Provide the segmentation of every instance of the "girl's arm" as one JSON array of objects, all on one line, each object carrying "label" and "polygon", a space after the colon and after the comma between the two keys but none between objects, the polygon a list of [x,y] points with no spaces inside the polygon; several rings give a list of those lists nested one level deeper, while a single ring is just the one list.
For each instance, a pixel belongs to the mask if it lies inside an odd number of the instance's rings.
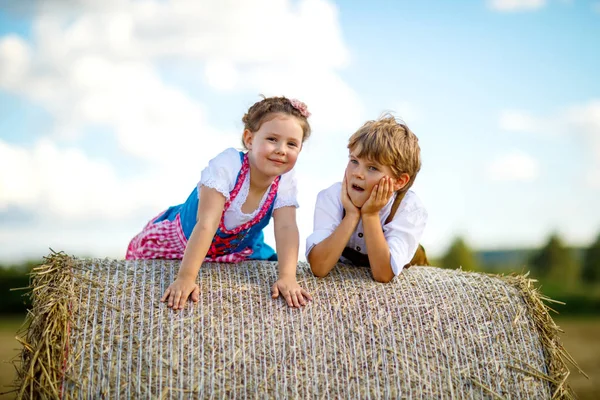
[{"label": "girl's arm", "polygon": [[199,270],[217,230],[224,207],[226,199],[221,193],[214,189],[208,187],[202,186],[200,190],[199,202],[197,216],[197,220],[187,244],[176,280],[168,287],[160,301],[168,301],[168,307],[172,307],[174,310],[183,309],[191,293],[192,300],[196,302],[199,300],[199,286],[195,283]]},{"label": "girl's arm", "polygon": [[300,287],[296,280],[296,271],[298,259],[299,237],[298,228],[296,222],[296,208],[291,206],[287,206],[276,209],[273,214],[277,256],[278,256],[279,276],[272,288],[272,297],[276,298],[281,294],[289,306],[297,307],[304,306],[308,300],[312,300],[310,294]]},{"label": "girl's arm", "polygon": [[309,264],[314,275],[318,277],[324,277],[330,272],[340,259],[343,251],[360,221],[361,214],[359,209],[352,203],[348,195],[346,179],[344,175],[340,196],[342,204],[345,210],[345,215],[340,223],[328,237],[313,247],[307,257]]}]

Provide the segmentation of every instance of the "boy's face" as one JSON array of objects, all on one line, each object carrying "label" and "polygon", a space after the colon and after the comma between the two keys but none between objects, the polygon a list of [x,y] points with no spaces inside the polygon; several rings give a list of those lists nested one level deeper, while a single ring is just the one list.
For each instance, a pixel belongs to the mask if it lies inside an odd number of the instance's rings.
[{"label": "boy's face", "polygon": [[395,177],[390,167],[378,163],[378,162],[357,156],[358,150],[350,150],[349,160],[345,171],[349,198],[356,207],[361,208],[369,198],[375,185],[377,185],[383,177],[387,176],[391,177],[394,185],[394,191],[401,189],[400,181]]}]

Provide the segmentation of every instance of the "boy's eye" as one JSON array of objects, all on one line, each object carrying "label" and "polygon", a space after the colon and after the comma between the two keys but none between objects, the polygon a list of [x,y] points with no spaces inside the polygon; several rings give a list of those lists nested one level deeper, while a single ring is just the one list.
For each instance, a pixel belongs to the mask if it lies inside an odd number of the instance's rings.
[{"label": "boy's eye", "polygon": [[370,166],[369,169],[369,170],[374,171],[379,171],[379,170],[378,168],[374,166]]},{"label": "boy's eye", "polygon": [[350,163],[354,164],[358,164],[358,161],[354,159],[350,159]]},{"label": "boy's eye", "polygon": [[270,137],[266,140],[273,142],[277,141],[276,140],[274,137]]},{"label": "boy's eye", "polygon": [[297,143],[293,142],[291,142],[287,144],[292,147],[296,147],[298,146]]}]

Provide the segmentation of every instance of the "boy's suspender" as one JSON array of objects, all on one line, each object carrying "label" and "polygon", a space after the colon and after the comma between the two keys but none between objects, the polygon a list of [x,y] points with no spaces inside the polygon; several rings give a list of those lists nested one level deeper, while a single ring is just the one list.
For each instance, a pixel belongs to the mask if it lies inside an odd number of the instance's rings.
[{"label": "boy's suspender", "polygon": [[393,218],[401,202],[405,196],[406,195],[406,191],[403,192],[397,195],[392,205],[390,213],[386,219],[384,224],[387,224],[392,221]]}]

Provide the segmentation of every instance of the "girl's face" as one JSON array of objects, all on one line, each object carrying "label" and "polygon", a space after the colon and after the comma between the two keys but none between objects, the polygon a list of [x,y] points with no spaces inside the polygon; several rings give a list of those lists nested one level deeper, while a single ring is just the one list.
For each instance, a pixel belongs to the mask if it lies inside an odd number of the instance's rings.
[{"label": "girl's face", "polygon": [[294,167],[302,147],[303,130],[299,122],[296,117],[278,113],[271,119],[263,123],[258,131],[254,132],[246,130],[243,137],[248,153],[250,163],[254,170],[258,172],[266,179],[272,179],[289,171]]},{"label": "girl's face", "polygon": [[349,160],[345,172],[349,198],[356,207],[361,208],[369,198],[374,187],[385,176],[392,177],[392,182],[394,186],[394,190],[400,190],[399,180],[394,178],[394,174],[389,166],[382,165],[377,162],[364,158],[359,158],[356,154],[359,152],[355,149],[354,151],[350,151]]}]

